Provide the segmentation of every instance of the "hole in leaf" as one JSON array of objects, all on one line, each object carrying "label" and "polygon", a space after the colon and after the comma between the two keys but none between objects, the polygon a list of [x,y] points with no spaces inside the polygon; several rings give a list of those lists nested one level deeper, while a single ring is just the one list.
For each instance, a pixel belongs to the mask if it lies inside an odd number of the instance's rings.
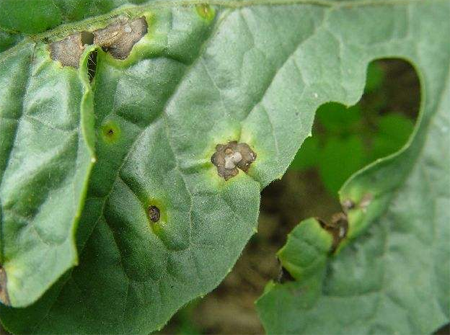
[{"label": "hole in leaf", "polygon": [[92,84],[93,79],[95,78],[97,67],[97,58],[98,54],[97,51],[94,51],[89,54],[87,65],[87,71],[89,80]]},{"label": "hole in leaf", "polygon": [[400,60],[382,60],[370,64],[367,73],[367,81],[363,97],[356,105],[348,108],[339,103],[328,103],[320,107],[317,112],[311,138],[306,139],[290,167],[290,171],[296,171],[302,173],[309,171],[317,174],[320,182],[332,197],[337,198],[337,193],[347,179],[354,173],[377,159],[385,157],[398,151],[406,144],[413,130],[419,109],[420,99],[419,81],[417,75],[410,64]]},{"label": "hole in leaf", "polygon": [[449,335],[450,333],[450,323],[448,324],[447,324],[443,326],[434,333],[436,335]]},{"label": "hole in leaf", "polygon": [[94,42],[94,34],[90,32],[84,31],[82,32],[81,33],[81,41],[83,45],[92,45]]},{"label": "hole in leaf", "polygon": [[289,271],[288,271],[283,267],[281,265],[280,274],[278,278],[278,282],[281,283],[283,283],[295,281],[295,278],[291,275]]}]

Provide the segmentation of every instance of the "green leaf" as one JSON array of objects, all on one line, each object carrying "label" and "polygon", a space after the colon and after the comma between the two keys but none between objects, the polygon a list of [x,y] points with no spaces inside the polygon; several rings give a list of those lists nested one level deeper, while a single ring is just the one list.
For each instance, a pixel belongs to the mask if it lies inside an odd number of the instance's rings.
[{"label": "green leaf", "polygon": [[378,130],[373,140],[371,151],[371,162],[375,159],[387,156],[399,150],[407,141],[413,130],[413,122],[400,114],[383,115],[378,121]]},{"label": "green leaf", "polygon": [[0,271],[4,275],[0,281],[1,301],[16,307],[23,307],[31,304],[43,294],[61,275],[78,262],[75,240],[76,225],[83,206],[89,173],[93,163],[92,98],[85,73],[79,73],[73,69],[62,69],[48,58],[45,47],[27,43],[20,48],[4,55],[0,59],[0,143],[0,214]]},{"label": "green leaf", "polygon": [[322,181],[327,190],[333,195],[337,195],[338,191],[349,177],[356,171],[362,168],[365,164],[365,149],[362,139],[358,136],[354,135],[346,138],[328,138],[326,144],[317,155],[319,156],[318,160],[319,172]]},{"label": "green leaf", "polygon": [[24,1],[12,0],[0,0],[0,30],[7,30],[28,35],[40,33],[64,23],[82,20],[90,17],[107,13],[122,5],[143,3],[146,0],[28,0]]},{"label": "green leaf", "polygon": [[[207,74],[218,59],[208,54],[228,41],[216,41],[211,37],[219,35],[212,27],[229,16],[225,10],[214,22],[213,8],[182,7],[149,11],[147,7],[138,8],[133,17],[146,16],[150,31],[134,48],[127,60],[118,60],[99,49],[95,79],[92,84],[96,119],[95,130],[97,137],[96,151],[97,162],[90,180],[90,188],[77,237],[80,265],[63,278],[36,304],[26,309],[1,308],[1,319],[7,328],[16,333],[146,333],[162,326],[176,310],[193,298],[205,294],[216,286],[230,270],[248,239],[256,230],[261,185],[282,172],[280,166],[264,167],[272,162],[263,156],[274,149],[272,140],[255,145],[250,135],[254,122],[245,118],[252,110],[262,89],[238,102],[230,91],[227,110],[218,97],[219,91],[213,82],[221,80],[218,72]],[[253,167],[248,175],[242,171],[233,179],[225,181],[210,160],[218,145],[232,140],[248,143],[257,150],[260,167]],[[153,223],[148,213],[149,207],[158,207],[160,219]],[[79,70],[88,72],[84,63]],[[261,88],[270,82],[260,82]],[[65,71],[76,72],[66,66]],[[274,70],[265,76],[275,75]],[[225,64],[224,70],[233,64]]]},{"label": "green leaf", "polygon": [[[341,54],[353,49],[360,60],[367,54],[371,59],[395,56],[410,60],[419,72],[423,91],[421,117],[413,139],[398,153],[372,165],[353,176],[341,190],[341,201],[348,216],[348,232],[335,255],[330,255],[332,248],[324,250],[321,230],[315,225],[316,237],[302,233],[311,222],[302,222],[293,232],[280,256],[281,262],[296,280],[285,284],[270,283],[257,303],[257,308],[266,331],[271,334],[428,334],[450,321],[450,287],[447,282],[450,277],[449,212],[450,187],[449,129],[450,88],[449,83],[450,45],[440,32],[450,30],[449,21],[442,19],[450,14],[450,3],[446,1],[426,2],[383,3],[377,6],[365,3],[339,6],[328,13],[328,27],[341,42]],[[381,126],[382,131],[392,129],[390,139],[396,143],[396,135],[403,136],[400,125],[388,120]],[[308,264],[319,264],[311,270]],[[328,254],[328,261],[322,261]]]},{"label": "green leaf", "polygon": [[293,161],[289,167],[295,170],[304,170],[316,166],[318,162],[318,154],[320,149],[319,142],[317,137],[310,137],[305,140],[302,145],[300,149],[297,153]]},{"label": "green leaf", "polygon": [[[24,310],[1,306],[0,315],[3,324],[14,333],[59,334],[146,334],[159,328],[185,303],[212,290],[228,273],[248,240],[256,229],[260,190],[286,170],[304,139],[310,134],[315,110],[326,101],[338,101],[348,105],[354,105],[362,95],[367,64],[374,58],[396,55],[413,59],[427,80],[425,93],[440,94],[445,81],[441,68],[448,65],[447,49],[441,50],[446,37],[441,32],[428,36],[426,22],[416,15],[431,11],[434,18],[428,25],[446,24],[448,1],[433,0],[426,4],[397,3],[393,0],[375,6],[365,2],[286,3],[217,1],[214,7],[189,5],[189,1],[153,2],[119,8],[102,16],[59,26],[32,39],[45,54],[45,61],[50,63],[50,54],[45,43],[65,38],[70,33],[100,29],[121,20],[136,20],[144,16],[149,29],[125,59],[115,59],[112,54],[115,49],[107,45],[86,47],[78,72],[67,66],[54,71],[56,76],[65,71],[78,75],[80,83],[85,84],[89,51],[97,50],[95,77],[91,85],[95,123],[97,161],[89,181],[89,190],[77,233],[79,266],[66,273],[39,301]],[[211,160],[218,144],[224,145],[234,141],[246,144],[257,156],[248,169],[227,180],[221,177]],[[351,215],[361,217],[352,232],[365,229],[389,202],[385,198],[383,203],[374,200],[364,213],[357,207]],[[402,169],[396,168],[397,177],[389,179],[389,183],[377,183],[382,198],[387,185],[402,185],[401,172],[408,171],[417,154],[413,150]],[[28,39],[6,51],[7,55],[23,53],[33,43]],[[367,187],[357,193],[354,188],[347,197],[359,204]],[[95,10],[95,16],[124,2],[104,2],[113,6]],[[440,59],[426,54],[438,47]],[[432,97],[429,103],[430,114],[439,97]],[[430,46],[419,52],[415,40]],[[416,139],[420,145],[425,137],[426,127]],[[60,8],[75,2],[59,1]],[[428,78],[424,68],[435,69]],[[361,179],[373,182],[365,173]]]},{"label": "green leaf", "polygon": [[327,103],[319,108],[317,111],[317,118],[320,123],[324,128],[327,132],[338,134],[344,134],[349,132],[360,122],[361,118],[361,108],[357,105],[347,108],[343,105],[338,103]]},{"label": "green leaf", "polygon": [[368,65],[367,74],[367,80],[365,89],[365,93],[372,93],[377,90],[380,89],[385,79],[385,74],[380,65],[380,64],[376,63],[372,63]]}]

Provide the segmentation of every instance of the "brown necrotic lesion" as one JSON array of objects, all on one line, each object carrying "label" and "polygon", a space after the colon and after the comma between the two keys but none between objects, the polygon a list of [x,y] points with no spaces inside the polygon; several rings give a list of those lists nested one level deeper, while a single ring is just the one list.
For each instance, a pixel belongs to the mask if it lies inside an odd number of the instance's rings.
[{"label": "brown necrotic lesion", "polygon": [[211,161],[217,168],[218,175],[226,180],[236,176],[239,172],[239,169],[245,172],[247,172],[251,164],[255,161],[257,156],[255,152],[251,149],[249,145],[245,143],[239,143],[236,141],[232,141],[226,144],[217,144],[215,153],[211,156]]},{"label": "brown necrotic lesion", "polygon": [[155,223],[159,222],[161,214],[160,215],[160,211],[158,207],[152,205],[148,207],[147,212],[149,218],[151,222]]},{"label": "brown necrotic lesion", "polygon": [[109,52],[115,59],[126,59],[129,55],[133,47],[147,32],[147,24],[145,18],[140,18],[132,21],[128,20],[120,20],[110,25],[103,29],[94,32],[94,44],[102,47],[104,51]]},{"label": "brown necrotic lesion", "polygon": [[50,44],[50,53],[53,60],[60,61],[63,66],[70,66],[78,69],[81,56],[85,50],[85,46],[94,44],[99,46],[106,52],[110,53],[114,58],[122,60],[126,59],[129,55],[134,46],[147,32],[148,27],[145,17],[135,19],[119,18],[113,23],[104,28],[89,32],[85,31],[73,34],[62,40],[54,42]]}]

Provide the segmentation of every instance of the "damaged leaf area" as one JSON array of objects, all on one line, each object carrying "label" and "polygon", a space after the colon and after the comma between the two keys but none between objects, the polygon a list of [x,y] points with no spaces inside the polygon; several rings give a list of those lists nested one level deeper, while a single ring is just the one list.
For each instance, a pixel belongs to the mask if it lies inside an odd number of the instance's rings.
[{"label": "damaged leaf area", "polygon": [[[31,99],[34,118],[40,118],[44,111],[54,116],[43,121],[54,128],[68,107],[94,119],[84,129],[95,138],[95,165],[90,176],[82,214],[71,217],[79,220],[76,234],[63,239],[65,231],[60,218],[50,219],[44,224],[27,226],[34,244],[50,233],[57,236],[48,239],[49,245],[57,238],[77,246],[78,264],[31,306],[17,309],[0,306],[0,319],[8,329],[20,334],[147,334],[162,327],[177,310],[191,300],[212,290],[223,279],[240,255],[245,244],[256,230],[261,184],[251,178],[219,188],[211,180],[211,164],[205,165],[205,154],[216,140],[218,122],[225,121],[223,112],[215,106],[216,92],[207,90],[212,87],[199,67],[205,64],[207,50],[225,35],[215,35],[216,22],[228,18],[223,9],[211,8],[208,18],[199,15],[196,6],[174,6],[135,10],[135,16],[152,17],[151,34],[147,34],[139,45],[139,52],[132,52],[133,61],[115,61],[111,52],[117,53],[117,37],[130,30],[123,24],[110,26],[105,31],[82,35],[80,40],[88,45],[89,40],[100,42],[108,53],[98,50],[94,85],[90,85],[88,77],[70,69],[62,70],[48,56],[45,40],[38,45],[37,72],[41,75],[43,62],[60,81],[44,94],[36,85],[22,86],[27,94],[39,92],[39,98]],[[74,83],[63,76],[72,77],[82,85],[85,96],[61,99],[62,93],[73,94]],[[63,263],[63,251],[49,259],[44,252],[35,255],[51,266],[51,261]],[[7,269],[9,294],[15,283],[12,266]],[[80,68],[89,65],[87,46],[81,57]],[[60,204],[52,211],[57,215],[66,208]],[[76,186],[67,185],[66,192],[73,197],[71,193]],[[26,80],[33,71],[20,71]],[[40,269],[38,264],[26,267],[29,271]],[[46,164],[53,168],[60,165],[51,161]],[[63,197],[55,195],[50,198],[55,202]],[[77,167],[76,163],[67,162],[69,166]],[[32,280],[29,285],[35,285],[39,280]],[[44,103],[36,109],[36,101]],[[85,21],[79,31],[85,31]],[[57,102],[65,105],[56,109]],[[185,162],[193,162],[191,169]],[[28,138],[22,133],[17,138]],[[46,133],[42,140],[49,140]]]},{"label": "damaged leaf area", "polygon": [[[436,15],[448,17],[450,13],[450,2],[432,2],[425,3],[411,3],[402,5],[358,6],[348,11],[341,8],[327,15],[327,31],[333,33],[316,39],[314,44],[331,47],[325,36],[337,37],[337,52],[333,58],[343,71],[347,69],[345,64],[354,64],[354,42],[362,49],[358,61],[370,54],[369,60],[397,56],[411,61],[421,76],[422,115],[413,139],[406,148],[361,170],[348,180],[339,193],[344,213],[336,216],[329,224],[316,219],[302,221],[289,235],[285,245],[278,254],[281,264],[295,280],[284,283],[271,281],[256,304],[259,315],[267,334],[297,334],[306,335],[329,334],[430,334],[450,321],[449,307],[450,250],[449,237],[450,161],[448,146],[450,134],[447,127],[450,119],[450,90],[448,72],[450,61],[449,43],[438,32],[450,29],[450,21],[436,21]],[[332,60],[323,54],[312,52],[309,56],[322,58],[321,65]],[[431,48],[444,52],[446,56],[438,61]],[[392,30],[402,35],[400,39],[392,38]],[[436,75],[439,68],[445,68],[445,75]],[[427,35],[417,33],[427,26]],[[383,50],[377,47],[381,41],[387,47]],[[350,57],[353,61],[347,61],[338,54]],[[393,29],[389,28],[393,22],[400,25]],[[376,16],[383,20],[371,20]],[[366,25],[367,30],[359,30]],[[351,15],[352,23],[347,20]]]},{"label": "damaged leaf area", "polygon": [[330,252],[333,253],[337,250],[340,244],[345,238],[347,234],[348,226],[348,219],[346,214],[342,212],[343,213],[337,213],[333,215],[330,222],[325,221],[320,219],[317,219],[321,227],[332,235],[333,239],[333,243]]},{"label": "damaged leaf area", "polygon": [[5,271],[3,267],[0,266],[0,302],[4,304],[5,305],[10,305],[10,303],[7,290],[7,276]]},{"label": "damaged leaf area", "polygon": [[147,32],[148,27],[145,17],[132,20],[124,18],[120,18],[115,22],[102,29],[96,30],[92,32],[81,32],[73,34],[62,40],[50,43],[51,57],[54,60],[60,61],[63,66],[70,66],[75,68],[79,68],[80,59],[85,49],[86,45],[94,44],[101,47],[104,51],[110,53],[114,58],[122,60],[126,59],[129,55],[133,47]]},{"label": "damaged leaf area", "polygon": [[82,38],[82,33],[76,33],[60,41],[54,42],[50,44],[51,58],[56,61],[60,61],[63,66],[70,66],[78,69],[81,56],[84,51],[85,47]]},{"label": "damaged leaf area", "polygon": [[41,297],[63,273],[77,264],[78,259],[74,236],[84,203],[88,181],[94,159],[92,135],[92,114],[83,106],[90,98],[76,71],[55,71],[55,64],[48,56],[45,42],[21,44],[0,55],[0,108],[0,260],[3,274],[1,282],[3,301],[6,297],[12,307],[27,307]]},{"label": "damaged leaf area", "polygon": [[[450,320],[446,308],[450,295],[443,279],[449,277],[444,266],[450,258],[449,233],[448,131],[449,89],[447,72],[450,62],[448,42],[450,0],[408,1],[385,0],[374,6],[365,1],[282,1],[217,1],[215,6],[198,8],[198,1],[132,1],[113,1],[119,7],[109,14],[152,17],[151,32],[144,37],[136,55],[128,53],[147,30],[146,21],[118,19],[106,27],[99,25],[105,17],[89,19],[98,30],[86,32],[86,20],[71,24],[70,29],[81,33],[51,44],[52,58],[71,68],[92,62],[90,78],[70,69],[62,70],[48,56],[46,40],[28,39],[0,54],[0,97],[0,152],[1,200],[0,259],[7,276],[8,297],[13,308],[0,304],[0,322],[15,334],[121,334],[145,335],[162,328],[179,308],[214,289],[228,274],[257,228],[261,189],[284,174],[304,139],[309,136],[317,107],[332,100],[351,106],[361,98],[368,64],[375,58],[398,57],[411,60],[423,79],[422,117],[413,140],[405,150],[367,168],[351,180],[340,194],[347,214],[328,225],[313,218],[295,228],[279,258],[296,282],[270,283],[257,308],[269,334],[406,334],[430,332]],[[98,45],[98,56],[90,58],[84,51],[90,43]],[[217,138],[240,138],[243,143],[218,141]],[[236,178],[240,170],[251,173],[252,178]],[[114,61],[130,57],[134,62]],[[88,84],[95,72],[95,85]],[[221,182],[235,177],[238,182]]]},{"label": "damaged leaf area", "polygon": [[99,30],[93,32],[94,36],[94,44],[102,47],[104,51],[109,52],[114,58],[123,60],[127,58],[133,47],[147,32],[147,23],[144,17],[133,20],[118,19],[119,21],[110,25],[103,29]]},{"label": "damaged leaf area", "polygon": [[226,180],[236,176],[239,172],[239,169],[245,172],[247,172],[251,165],[256,159],[257,155],[250,147],[247,143],[239,143],[236,141],[232,141],[227,144],[218,144],[216,147],[216,151],[211,158],[211,161],[217,168],[218,175]]}]

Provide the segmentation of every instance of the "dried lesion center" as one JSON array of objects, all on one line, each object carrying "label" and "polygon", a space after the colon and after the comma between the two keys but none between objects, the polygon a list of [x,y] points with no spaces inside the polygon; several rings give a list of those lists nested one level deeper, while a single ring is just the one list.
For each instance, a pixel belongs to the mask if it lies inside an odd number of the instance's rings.
[{"label": "dried lesion center", "polygon": [[247,172],[251,164],[255,161],[257,156],[255,152],[251,149],[249,145],[245,143],[239,143],[236,141],[232,141],[226,144],[217,144],[215,153],[211,156],[211,161],[217,168],[218,175],[226,180],[230,179],[238,174],[240,170]]},{"label": "dried lesion center", "polygon": [[85,50],[85,46],[93,44],[100,46],[106,52],[110,53],[114,58],[123,60],[128,57],[134,45],[147,33],[148,27],[145,17],[135,19],[119,18],[113,23],[102,29],[99,29],[92,32],[85,31],[73,34],[62,40],[51,43],[50,45],[51,59],[60,61],[63,66],[70,66],[78,69],[81,56]]}]

